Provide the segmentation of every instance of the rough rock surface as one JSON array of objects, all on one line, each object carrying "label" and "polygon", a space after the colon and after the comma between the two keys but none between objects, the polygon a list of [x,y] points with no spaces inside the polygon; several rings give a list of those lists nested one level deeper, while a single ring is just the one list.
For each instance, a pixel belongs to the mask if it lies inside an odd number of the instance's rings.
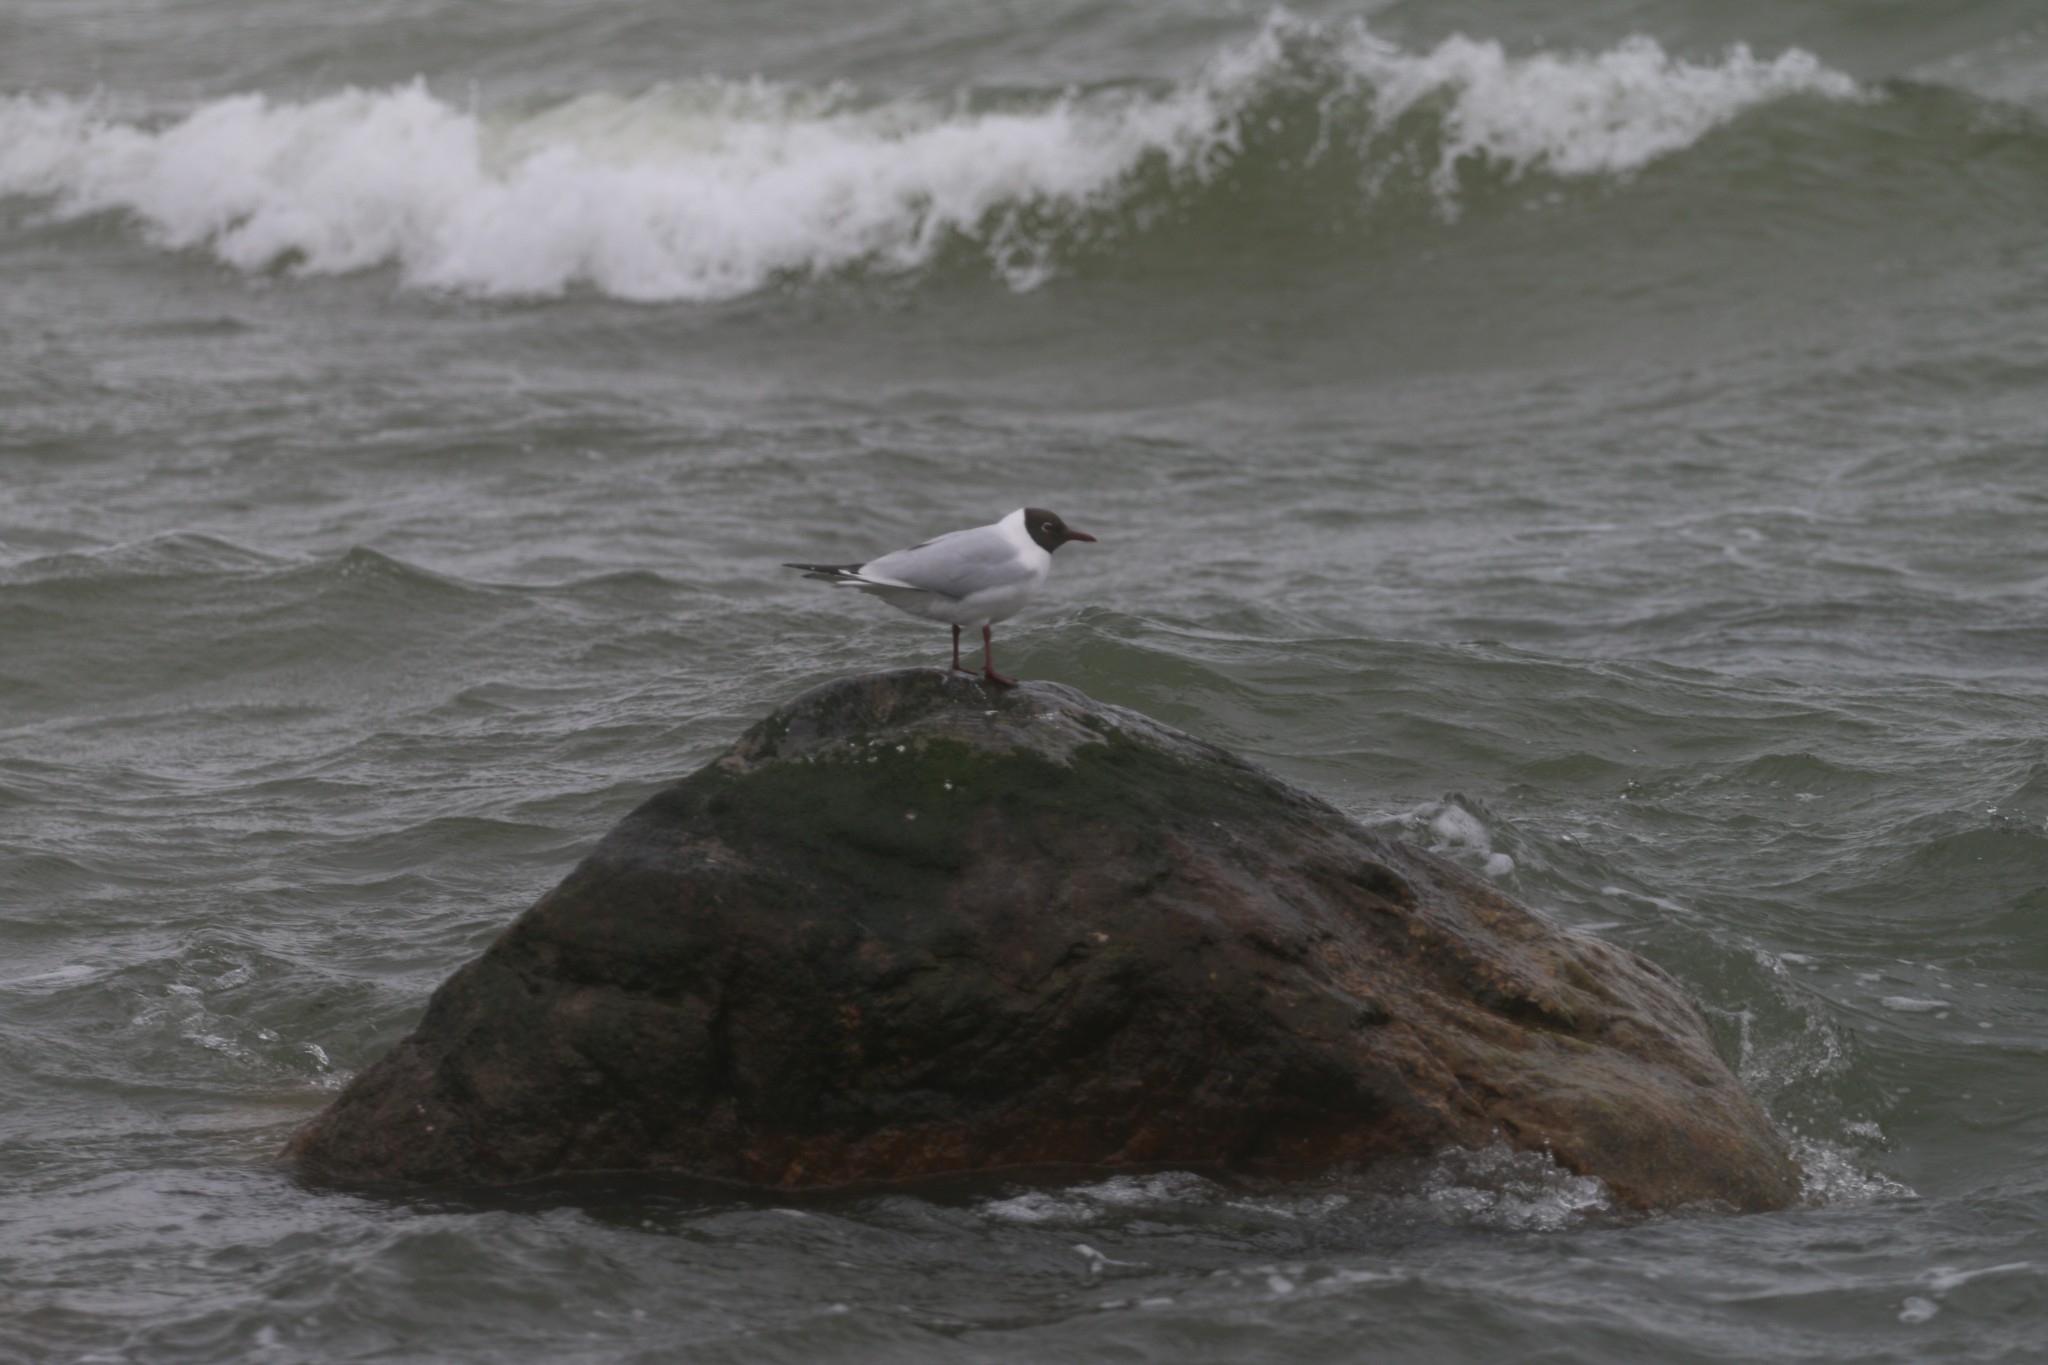
[{"label": "rough rock surface", "polygon": [[838,680],[804,694],[749,731],[727,755],[644,803],[483,954],[437,990],[420,1025],[291,1139],[284,1154],[306,1172],[347,1179],[491,1182],[595,1170],[669,1171],[791,1189],[1033,1164],[1176,1165],[1289,1173],[1496,1142],[1547,1151],[1640,1208],[1716,1200],[1746,1211],[1785,1206],[1797,1196],[1798,1175],[1780,1138],[1713,1049],[1699,1011],[1668,974],[1633,954],[1547,923],[1457,866],[1366,830],[1330,806],[1218,748],[1060,685],[1033,682],[1011,693],[933,669]]}]

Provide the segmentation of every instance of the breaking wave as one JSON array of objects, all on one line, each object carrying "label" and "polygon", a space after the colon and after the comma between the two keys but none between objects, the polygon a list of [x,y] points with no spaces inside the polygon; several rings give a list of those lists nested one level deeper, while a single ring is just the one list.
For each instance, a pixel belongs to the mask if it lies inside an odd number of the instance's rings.
[{"label": "breaking wave", "polygon": [[437,96],[425,82],[292,102],[244,93],[158,120],[120,115],[105,102],[26,94],[0,99],[0,195],[40,200],[36,212],[60,220],[124,213],[164,249],[204,251],[240,271],[328,275],[394,266],[408,286],[485,297],[547,297],[578,287],[629,300],[717,300],[839,271],[915,272],[956,251],[982,258],[1010,288],[1031,289],[1086,252],[1183,215],[1242,175],[1278,176],[1281,197],[1333,183],[1352,207],[1408,192],[1454,218],[1474,178],[1625,176],[1685,148],[1754,107],[1790,98],[1863,99],[1857,83],[1796,49],[1765,60],[1738,46],[1703,64],[1679,59],[1642,36],[1601,52],[1510,55],[1499,43],[1453,36],[1427,52],[1405,52],[1360,24],[1320,25],[1277,12],[1249,39],[1220,51],[1192,78],[1170,85],[928,99],[715,79],[480,113]]}]

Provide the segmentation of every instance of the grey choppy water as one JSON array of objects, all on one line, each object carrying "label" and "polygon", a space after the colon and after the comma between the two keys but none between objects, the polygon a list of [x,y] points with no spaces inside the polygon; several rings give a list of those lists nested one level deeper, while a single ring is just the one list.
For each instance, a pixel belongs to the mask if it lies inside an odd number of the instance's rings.
[{"label": "grey choppy water", "polygon": [[[1440,0],[1260,13],[1225,4],[760,6],[685,17],[636,0],[498,11],[428,0],[361,17],[291,0],[27,1],[0,15],[0,1085],[0,1355],[30,1360],[1321,1360],[2030,1360],[2047,1294],[2048,780],[2044,384],[2048,379],[2048,33],[2031,4],[1912,10],[1640,0],[1597,8]],[[1295,1189],[1228,1188],[1174,1172],[1036,1189],[992,1183],[782,1206],[651,1184],[373,1199],[297,1185],[266,1164],[285,1132],[413,1023],[427,995],[629,808],[797,689],[841,671],[939,657],[944,634],[775,576],[791,555],[858,555],[1033,501],[1104,537],[1063,556],[1043,607],[1010,626],[1005,661],[1209,735],[1495,877],[1526,902],[1649,954],[1707,1002],[1727,1050],[1808,1159],[1809,1202],[1784,1216],[1627,1220],[1587,1183],[1490,1153]]]}]

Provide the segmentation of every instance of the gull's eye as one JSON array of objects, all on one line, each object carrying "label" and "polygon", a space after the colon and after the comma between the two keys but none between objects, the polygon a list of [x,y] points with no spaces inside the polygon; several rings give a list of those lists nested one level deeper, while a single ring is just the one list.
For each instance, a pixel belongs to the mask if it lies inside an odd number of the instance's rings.
[{"label": "gull's eye", "polygon": [[1053,524],[1049,522],[1041,524],[1041,529],[1050,534],[1054,529]]}]

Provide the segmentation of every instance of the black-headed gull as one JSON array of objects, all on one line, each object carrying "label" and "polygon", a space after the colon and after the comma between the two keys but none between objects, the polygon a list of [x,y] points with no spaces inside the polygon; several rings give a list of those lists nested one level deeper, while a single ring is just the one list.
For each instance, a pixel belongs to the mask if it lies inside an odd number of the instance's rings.
[{"label": "black-headed gull", "polygon": [[1024,608],[1048,576],[1052,552],[1069,541],[1095,542],[1095,536],[1070,529],[1057,514],[1038,508],[1020,508],[992,524],[949,533],[863,563],[846,565],[786,564],[812,578],[868,592],[913,615],[952,624],[953,668],[964,672],[959,655],[961,630],[980,627],[984,643],[983,677],[999,686],[1014,687],[1016,681],[997,672],[993,666],[991,626]]}]

